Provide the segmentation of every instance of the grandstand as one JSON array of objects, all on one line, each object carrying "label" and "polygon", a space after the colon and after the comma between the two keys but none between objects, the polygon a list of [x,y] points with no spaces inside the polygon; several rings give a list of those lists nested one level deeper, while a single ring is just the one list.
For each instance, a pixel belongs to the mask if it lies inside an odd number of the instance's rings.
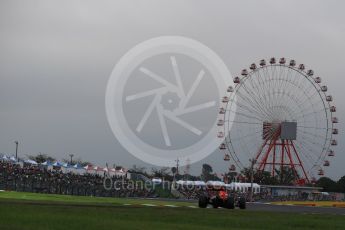
[{"label": "grandstand", "polygon": [[[113,170],[109,169],[100,171],[96,169],[92,171],[85,169],[81,172],[79,168],[75,170],[71,167],[60,165],[56,163],[50,164],[45,163],[41,164],[25,161],[20,162],[14,161],[9,158],[2,157],[0,164],[0,190],[30,192],[54,194],[76,195],[89,196],[116,197],[154,197],[155,195],[153,190],[147,187],[139,186],[130,179],[129,181],[129,174],[121,169],[117,169]],[[140,175],[134,182],[140,182]],[[113,187],[116,183],[116,189]]]}]

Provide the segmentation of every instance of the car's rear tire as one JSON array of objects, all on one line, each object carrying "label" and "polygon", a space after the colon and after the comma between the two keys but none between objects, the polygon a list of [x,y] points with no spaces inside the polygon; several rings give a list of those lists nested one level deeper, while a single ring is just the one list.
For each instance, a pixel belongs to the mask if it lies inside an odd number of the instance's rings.
[{"label": "car's rear tire", "polygon": [[240,209],[246,209],[246,199],[244,197],[240,197],[238,202],[240,202],[238,204]]},{"label": "car's rear tire", "polygon": [[230,196],[229,196],[225,202],[225,208],[230,209],[234,209],[235,207],[235,202],[234,197]]},{"label": "car's rear tire", "polygon": [[198,201],[199,207],[200,208],[206,208],[208,204],[208,198],[205,196],[200,196],[199,199],[199,203]]}]

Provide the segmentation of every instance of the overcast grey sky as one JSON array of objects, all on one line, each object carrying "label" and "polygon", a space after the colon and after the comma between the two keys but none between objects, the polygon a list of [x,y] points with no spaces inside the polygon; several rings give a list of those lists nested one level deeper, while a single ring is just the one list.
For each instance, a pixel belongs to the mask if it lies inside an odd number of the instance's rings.
[{"label": "overcast grey sky", "polygon": [[[20,154],[34,154],[40,152],[52,155],[59,159],[64,158],[70,153],[89,161],[102,165],[115,163],[129,167],[135,164],[151,167],[127,153],[114,137],[107,122],[104,105],[104,98],[107,81],[116,62],[133,46],[147,39],[164,35],[178,35],[193,38],[207,45],[221,57],[234,76],[251,63],[270,56],[293,58],[298,62],[303,62],[318,74],[328,86],[338,108],[339,126],[338,145],[335,158],[326,172],[330,176],[336,179],[345,174],[344,133],[345,110],[344,95],[345,7],[345,1],[288,0],[254,1],[200,1],[135,0],[111,1],[60,1],[34,0],[30,1],[2,0],[0,6],[0,152],[13,153],[15,148],[14,141],[20,141]],[[222,154],[216,152],[204,160],[192,165],[192,172],[199,172],[202,163],[209,162],[219,173],[226,170],[227,166],[222,160]]]}]

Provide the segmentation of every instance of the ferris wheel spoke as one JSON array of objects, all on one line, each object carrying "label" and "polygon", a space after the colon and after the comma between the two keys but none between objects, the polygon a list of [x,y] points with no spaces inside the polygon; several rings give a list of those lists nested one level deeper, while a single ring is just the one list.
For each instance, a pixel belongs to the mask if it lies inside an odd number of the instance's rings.
[{"label": "ferris wheel spoke", "polygon": [[[246,98],[250,98],[252,99],[248,99],[252,101],[253,105],[254,106],[258,108],[261,112],[263,111],[261,107],[259,106],[262,104],[262,100],[260,96],[260,95],[257,94],[251,89],[248,88],[250,87],[246,85],[250,83],[246,83],[249,81],[245,81],[243,85],[242,84],[242,88],[246,91],[244,92],[249,96]],[[258,101],[259,100],[261,101]]]},{"label": "ferris wheel spoke", "polygon": [[[266,111],[268,109],[270,105],[269,103],[270,101],[269,96],[270,94],[266,92],[269,92],[269,88],[267,88],[267,83],[266,85],[264,79],[266,78],[264,77],[266,75],[260,73],[262,71],[257,71],[257,77],[260,87],[261,85],[261,90],[257,90],[260,92],[261,96],[261,99],[262,97],[264,101],[263,106]],[[265,75],[264,76],[263,76],[261,75]]]},{"label": "ferris wheel spoke", "polygon": [[[284,89],[282,94],[288,96],[285,98],[289,98],[293,100],[288,101],[290,100],[287,100],[286,105],[287,107],[291,107],[296,105],[294,104],[298,104],[298,98],[294,95],[296,94],[295,91],[289,92],[288,92],[285,90]],[[291,82],[288,83],[291,84]],[[286,87],[287,89],[287,86]]]},{"label": "ferris wheel spoke", "polygon": [[299,142],[300,141],[296,141],[295,143],[297,148],[298,146],[299,150],[299,154],[300,153],[309,159],[310,162],[312,163],[317,161],[317,158],[313,158],[316,157],[310,154],[311,152],[310,150],[303,146],[305,146],[304,144]]},{"label": "ferris wheel spoke", "polygon": [[295,81],[296,76],[298,73],[299,72],[295,71],[295,74],[293,78],[291,79],[289,78],[285,80],[289,83],[290,83],[290,86],[293,87],[294,91],[294,96],[295,94],[297,98],[303,98],[302,95],[305,94],[305,90],[307,89],[303,88],[303,85],[300,84],[300,79],[304,78],[304,76],[299,76],[299,80]]},{"label": "ferris wheel spoke", "polygon": [[311,144],[309,145],[311,146],[315,149],[319,149],[319,147],[323,147],[321,148],[325,147],[322,145],[324,144],[316,141],[322,141],[316,137],[315,139],[315,136],[312,140],[311,137],[312,136],[305,135],[304,136],[299,139],[301,139]]},{"label": "ferris wheel spoke", "polygon": [[316,93],[314,93],[314,94],[310,96],[306,96],[304,100],[304,102],[303,100],[300,104],[301,106],[308,102],[308,101],[312,101],[312,97],[316,95]]},{"label": "ferris wheel spoke", "polygon": [[310,86],[306,91],[304,91],[305,98],[304,96],[305,100],[300,103],[303,104],[305,103],[318,93],[318,91],[314,91],[312,95],[311,96],[307,96],[310,91],[311,90],[316,87],[312,86],[314,85]]},{"label": "ferris wheel spoke", "polygon": [[247,81],[244,82],[244,87],[246,87],[246,89],[249,95],[250,95],[254,98],[258,98],[260,100],[261,104],[265,104],[266,103],[266,99],[261,93],[261,92],[265,92],[265,88],[262,87],[263,84],[262,83],[261,75],[258,75],[252,72],[249,76],[245,77],[247,78]]},{"label": "ferris wheel spoke", "polygon": [[243,124],[250,124],[261,125],[262,123],[248,122],[233,121],[232,121],[226,120],[226,122],[229,122]]},{"label": "ferris wheel spoke", "polygon": [[309,116],[313,115],[318,114],[321,112],[324,112],[324,108],[321,109],[316,111],[314,111],[304,114],[300,115],[302,116],[296,117],[296,120],[300,119],[300,118]]},{"label": "ferris wheel spoke", "polygon": [[[255,73],[258,73],[253,75],[257,75],[252,78],[249,79],[253,79],[255,77],[256,80],[257,78],[258,84],[259,86],[257,87],[261,86],[261,90],[257,91],[260,92],[266,92],[268,91],[267,87],[264,83],[264,79],[262,78],[264,78],[261,74],[260,72],[262,71],[258,71]],[[260,98],[262,99],[265,109],[266,108],[268,107],[267,102],[268,104],[268,100],[265,95],[264,93]]]},{"label": "ferris wheel spoke", "polygon": [[284,80],[284,75],[286,71],[284,70],[286,69],[281,67],[283,66],[279,65],[279,69],[281,70],[280,73],[279,77],[276,79],[279,79],[277,89],[279,89],[277,90],[282,89],[283,83],[284,85],[284,81],[283,78]]},{"label": "ferris wheel spoke", "polygon": [[[290,98],[290,100],[284,99],[286,100],[281,103],[287,105],[284,107],[291,108],[296,108],[291,110],[293,111],[300,111],[298,110],[297,110],[296,105],[294,102],[296,102],[296,98],[295,100],[294,97],[290,95],[286,95],[284,92],[282,95],[283,98],[285,94],[285,98]],[[294,114],[293,116],[294,118],[296,113],[292,113]]]},{"label": "ferris wheel spoke", "polygon": [[243,95],[244,94],[238,92],[237,95],[239,96],[247,102],[248,102],[248,106],[249,104],[253,110],[257,112],[255,113],[261,114],[265,116],[266,115],[257,105],[256,107],[257,103],[252,101],[247,97]]},{"label": "ferris wheel spoke", "polygon": [[[284,100],[287,100],[283,97],[282,92],[277,91],[273,90],[271,93],[273,99],[272,100],[271,104],[270,109],[274,108],[278,108],[276,107],[280,105],[278,104],[284,104]],[[274,110],[270,112],[275,112]]]},{"label": "ferris wheel spoke", "polygon": [[302,133],[310,135],[315,137],[319,137],[323,139],[325,139],[325,136],[319,135],[314,133],[308,132],[304,130],[303,131],[298,129],[297,130],[297,131]]},{"label": "ferris wheel spoke", "polygon": [[316,158],[315,160],[311,154],[310,155],[310,150],[306,149],[304,146],[304,144],[299,141],[295,140],[294,142],[295,146],[300,150],[298,152],[300,153],[310,160],[310,162],[315,162]]},{"label": "ferris wheel spoke", "polygon": [[[321,135],[314,133],[309,132],[304,130],[297,129],[298,134],[302,137],[300,138],[305,138],[311,142],[316,142],[318,140],[318,136],[320,139],[320,136],[323,140],[326,139],[326,136]],[[319,144],[318,142],[317,144]]]},{"label": "ferris wheel spoke", "polygon": [[[238,110],[240,108],[243,112],[247,111],[248,112],[258,119],[260,120],[264,120],[264,119],[261,114],[257,111],[253,110],[253,108],[250,108],[246,106],[238,104],[237,107]],[[230,113],[233,111],[230,106],[230,108],[225,110],[229,112],[228,117],[228,121],[230,117],[233,113]]]},{"label": "ferris wheel spoke", "polygon": [[[278,98],[284,98],[282,97],[286,94],[277,93],[273,93],[273,97],[274,95],[277,99],[277,103],[271,104],[273,105],[269,108],[268,109],[276,108],[280,107],[280,110],[282,110],[282,107],[278,105],[283,104],[287,104],[283,107],[288,108],[295,107],[291,105],[292,106],[287,106],[290,104],[292,104],[292,102],[288,102],[287,100],[283,101],[282,102],[278,104]],[[292,111],[289,111],[290,113],[295,110],[294,108]],[[283,111],[281,112],[285,112],[287,111]]]},{"label": "ferris wheel spoke", "polygon": [[281,89],[283,81],[282,80],[284,72],[285,72],[283,68],[282,69],[280,64],[278,67],[279,67],[279,75],[276,79],[278,80],[277,83],[276,89],[279,91],[279,89]]},{"label": "ferris wheel spoke", "polygon": [[306,147],[304,147],[302,143],[301,145],[300,143],[301,149],[300,151],[303,157],[304,155],[307,160],[305,162],[310,164],[312,166],[308,168],[310,169],[308,170],[311,170],[316,164],[317,166],[319,162],[322,157],[320,156],[322,155],[317,156],[311,152],[310,153],[310,148]]},{"label": "ferris wheel spoke", "polygon": [[282,91],[286,88],[285,86],[287,81],[287,77],[286,77],[288,73],[288,71],[286,71],[286,68],[281,68],[283,69],[282,73],[283,72],[281,76],[280,82],[278,83],[280,83],[278,87],[278,90],[282,90]]},{"label": "ferris wheel spoke", "polygon": [[[265,112],[265,108],[262,107],[262,102],[258,101],[257,100],[254,96],[253,99],[254,100],[256,104],[255,105],[262,113],[268,115],[266,116],[271,117],[271,116],[266,110]],[[247,92],[249,95],[251,94],[247,91],[247,90],[245,86],[245,84],[243,87]]]},{"label": "ferris wheel spoke", "polygon": [[229,110],[230,113],[231,111],[231,113],[239,115],[250,119],[250,118],[260,121],[261,121],[263,120],[258,118],[254,116],[253,116],[243,113],[235,111]]},{"label": "ferris wheel spoke", "polygon": [[240,140],[240,139],[249,137],[254,135],[258,135],[257,134],[262,132],[262,131],[260,128],[258,131],[243,135],[239,137],[234,138],[232,139],[233,141],[236,140]]},{"label": "ferris wheel spoke", "polygon": [[[265,66],[263,69],[265,75],[265,77],[266,75],[268,80],[265,81],[268,82],[268,92],[270,92],[271,88],[272,90],[272,84],[271,86],[272,82],[271,77],[271,72],[270,74]],[[272,97],[271,98],[271,93],[268,94],[268,103],[269,107],[271,107]]]},{"label": "ferris wheel spoke", "polygon": [[273,76],[273,79],[275,84],[274,85],[274,89],[277,89],[279,81],[278,83],[277,79],[279,79],[280,73],[280,68],[279,70],[277,66],[274,66],[275,70],[275,75],[276,77]]},{"label": "ferris wheel spoke", "polygon": [[322,147],[322,149],[324,148],[323,144],[318,143],[313,140],[310,139],[305,137],[301,137],[300,139],[305,141],[304,142],[306,145],[308,142],[308,146],[312,149],[314,149],[314,151],[318,149],[320,149],[316,146]]},{"label": "ferris wheel spoke", "polygon": [[289,86],[293,84],[293,79],[291,79],[291,75],[292,75],[291,71],[292,71],[289,67],[288,70],[286,72],[284,85],[285,85],[283,88],[283,89],[287,87],[289,84]]},{"label": "ferris wheel spoke", "polygon": [[315,146],[317,145],[318,146],[322,147],[322,149],[326,148],[327,142],[329,143],[331,139],[330,137],[327,137],[327,132],[325,136],[322,136],[317,134],[313,134],[302,132],[303,133],[302,136],[306,136],[307,137],[306,140],[307,140]]},{"label": "ferris wheel spoke", "polygon": [[301,127],[302,128],[314,129],[318,129],[325,130],[330,129],[332,128],[322,127],[317,127],[305,126],[297,125],[297,128]]},{"label": "ferris wheel spoke", "polygon": [[[302,102],[304,102],[309,99],[315,96],[317,96],[317,94],[321,95],[319,93],[319,89],[317,89],[317,87],[313,84],[315,83],[311,83],[308,88],[302,91],[301,90],[301,94],[305,95],[304,98],[305,96],[305,101]],[[310,96],[309,93],[312,93]]]},{"label": "ferris wheel spoke", "polygon": [[293,73],[294,71],[293,77],[292,77],[294,85],[299,86],[300,86],[299,81],[300,83],[301,77],[299,74],[299,72],[294,70]]}]

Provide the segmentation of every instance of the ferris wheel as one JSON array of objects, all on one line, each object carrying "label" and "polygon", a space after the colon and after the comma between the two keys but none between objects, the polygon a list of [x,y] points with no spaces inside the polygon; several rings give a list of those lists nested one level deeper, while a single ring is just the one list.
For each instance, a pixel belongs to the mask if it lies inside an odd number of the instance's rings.
[{"label": "ferris wheel", "polygon": [[338,130],[335,126],[338,120],[335,116],[336,108],[333,104],[333,98],[328,92],[327,86],[323,84],[320,76],[315,76],[313,70],[306,70],[305,65],[297,63],[293,60],[288,61],[284,58],[277,59],[271,58],[267,64],[265,60],[260,60],[259,65],[251,64],[249,70],[243,69],[240,76],[233,79],[235,85],[228,87],[226,94],[222,99],[219,115],[218,125],[219,129],[217,136],[225,140],[219,147],[224,153],[224,160],[232,162],[229,171],[236,171],[248,166],[250,159],[257,170],[270,172],[272,177],[285,167],[291,168],[297,179],[303,183],[309,183],[316,179],[314,175],[323,176],[325,167],[330,166],[330,159],[336,155],[332,148],[338,144],[333,135],[338,134]]}]

